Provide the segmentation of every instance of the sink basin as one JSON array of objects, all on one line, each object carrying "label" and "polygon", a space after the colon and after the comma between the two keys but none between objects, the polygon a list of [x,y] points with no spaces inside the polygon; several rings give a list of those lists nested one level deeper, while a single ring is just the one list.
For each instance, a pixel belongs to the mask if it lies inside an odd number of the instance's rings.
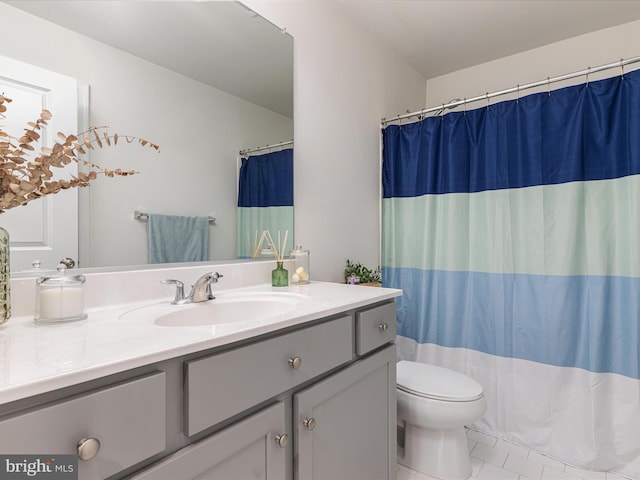
[{"label": "sink basin", "polygon": [[128,312],[121,316],[122,320],[133,321],[144,320],[153,321],[156,325],[170,327],[208,326],[247,322],[265,319],[291,312],[309,302],[309,298],[304,295],[285,292],[236,292],[234,293],[221,294],[211,301],[181,305],[173,305],[167,304],[144,307]]}]

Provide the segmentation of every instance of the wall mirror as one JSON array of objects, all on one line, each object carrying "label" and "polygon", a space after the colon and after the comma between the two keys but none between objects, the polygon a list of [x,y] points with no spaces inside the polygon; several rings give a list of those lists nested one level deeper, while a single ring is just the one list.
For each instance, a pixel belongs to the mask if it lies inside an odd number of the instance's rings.
[{"label": "wall mirror", "polygon": [[[0,16],[4,19],[0,39],[0,56],[78,81],[80,107],[84,104],[86,118],[80,118],[80,125],[107,125],[112,132],[146,138],[161,146],[158,154],[127,145],[92,152],[90,160],[106,168],[134,169],[141,173],[127,178],[100,178],[88,188],[74,189],[50,197],[77,195],[79,200],[77,229],[79,267],[116,267],[146,264],[147,254],[146,222],[134,218],[134,212],[213,216],[216,222],[210,228],[209,260],[225,260],[237,258],[237,183],[240,151],[293,140],[293,37],[238,2],[155,1],[145,2],[113,1],[0,1]],[[0,226],[13,216],[15,222],[27,222],[20,206],[0,215]],[[42,253],[47,249],[48,235],[58,227],[42,222]],[[64,109],[56,98],[42,102],[55,116]],[[1,82],[12,79],[0,71],[0,90],[7,88]],[[30,265],[14,266],[12,248],[12,271],[22,271]],[[47,219],[51,212],[46,210],[40,217]],[[18,110],[15,100],[10,109]]]}]

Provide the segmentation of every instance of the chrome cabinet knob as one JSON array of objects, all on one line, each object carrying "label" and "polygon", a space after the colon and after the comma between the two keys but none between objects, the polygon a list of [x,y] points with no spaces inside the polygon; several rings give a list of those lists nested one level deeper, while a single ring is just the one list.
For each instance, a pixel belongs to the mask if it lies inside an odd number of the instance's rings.
[{"label": "chrome cabinet knob", "polygon": [[300,357],[294,357],[288,359],[288,363],[293,369],[297,369],[300,368],[301,364],[302,361]]},{"label": "chrome cabinet knob", "polygon": [[78,457],[82,460],[88,460],[96,456],[100,449],[100,443],[98,439],[94,438],[82,438],[77,444],[77,453]]},{"label": "chrome cabinet knob", "polygon": [[316,426],[316,420],[313,418],[305,418],[303,421],[303,425],[310,431],[314,430]]},{"label": "chrome cabinet knob", "polygon": [[389,327],[388,323],[384,322],[379,324],[378,325],[378,330],[382,332],[386,332],[387,331]]},{"label": "chrome cabinet knob", "polygon": [[289,438],[287,434],[280,434],[275,437],[275,441],[281,448],[285,448],[288,442]]}]

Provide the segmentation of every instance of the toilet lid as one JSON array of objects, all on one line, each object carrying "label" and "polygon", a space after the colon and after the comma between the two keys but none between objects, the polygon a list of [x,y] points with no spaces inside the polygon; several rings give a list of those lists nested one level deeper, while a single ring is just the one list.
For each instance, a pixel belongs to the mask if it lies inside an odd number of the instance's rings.
[{"label": "toilet lid", "polygon": [[418,396],[440,400],[457,401],[471,401],[481,398],[483,394],[482,386],[472,378],[458,372],[438,366],[408,361],[399,361],[397,365],[397,385],[399,389]]}]

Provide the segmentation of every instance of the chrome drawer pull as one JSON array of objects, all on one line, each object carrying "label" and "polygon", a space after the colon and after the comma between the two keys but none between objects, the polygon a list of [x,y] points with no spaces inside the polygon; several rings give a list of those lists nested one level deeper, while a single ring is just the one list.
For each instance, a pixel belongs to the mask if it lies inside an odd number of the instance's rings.
[{"label": "chrome drawer pull", "polygon": [[316,426],[316,420],[313,418],[305,418],[303,421],[303,425],[308,429],[306,430],[313,431]]},{"label": "chrome drawer pull", "polygon": [[96,456],[100,449],[100,443],[98,439],[94,438],[84,438],[77,442],[77,453],[78,457],[82,460],[88,460]]},{"label": "chrome drawer pull", "polygon": [[378,324],[378,330],[382,332],[386,332],[387,331],[389,327],[388,323],[385,322],[383,323]]},{"label": "chrome drawer pull", "polygon": [[277,435],[275,438],[276,443],[282,448],[285,448],[288,442],[288,435],[286,434],[279,434],[281,435]]},{"label": "chrome drawer pull", "polygon": [[297,369],[300,368],[301,364],[301,358],[299,357],[288,358],[288,363],[293,369]]}]

